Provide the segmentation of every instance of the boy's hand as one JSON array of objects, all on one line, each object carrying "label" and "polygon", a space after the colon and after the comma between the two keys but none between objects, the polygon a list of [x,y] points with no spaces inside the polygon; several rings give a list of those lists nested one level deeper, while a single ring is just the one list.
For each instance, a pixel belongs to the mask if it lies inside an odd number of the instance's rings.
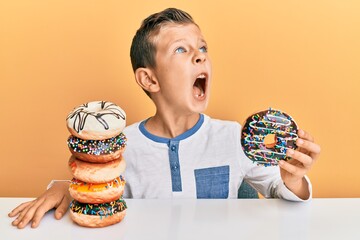
[{"label": "boy's hand", "polygon": [[291,157],[291,160],[285,161],[281,160],[279,163],[281,176],[283,180],[285,185],[295,194],[300,198],[307,199],[311,196],[308,190],[308,185],[304,177],[311,168],[315,162],[319,155],[321,150],[319,145],[315,143],[313,137],[308,133],[300,129],[298,131],[299,140],[298,138],[296,142],[298,149],[296,150],[288,150],[287,155]]},{"label": "boy's hand", "polygon": [[23,203],[11,211],[7,216],[12,217],[18,216],[12,223],[12,225],[20,229],[25,227],[32,220],[31,228],[36,228],[39,224],[42,218],[46,212],[53,208],[56,208],[55,215],[55,219],[61,219],[66,212],[68,208],[71,198],[68,191],[69,183],[65,182],[57,182],[49,189],[39,197],[35,200]]}]

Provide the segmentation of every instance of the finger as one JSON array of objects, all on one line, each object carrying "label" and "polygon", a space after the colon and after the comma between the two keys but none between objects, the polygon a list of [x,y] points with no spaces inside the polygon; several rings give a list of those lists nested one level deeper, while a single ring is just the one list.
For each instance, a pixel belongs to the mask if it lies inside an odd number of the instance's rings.
[{"label": "finger", "polygon": [[16,216],[21,212],[34,201],[28,201],[30,202],[25,202],[21,204],[11,211],[8,215],[10,217],[14,217]]},{"label": "finger", "polygon": [[287,156],[288,156],[302,163],[305,168],[310,168],[313,163],[313,159],[310,156],[298,151],[292,149],[288,149],[287,152]]},{"label": "finger", "polygon": [[306,172],[304,169],[305,168],[302,168],[287,162],[283,160],[280,160],[279,162],[279,166],[284,170],[288,172],[293,175],[298,176],[304,176]]},{"label": "finger", "polygon": [[19,220],[17,227],[20,229],[24,228],[33,218],[36,211],[40,205],[44,202],[45,198],[41,198],[37,200],[39,201],[34,202],[34,204],[28,208],[26,212],[23,214],[21,214],[22,216]]},{"label": "finger", "polygon": [[309,134],[309,133],[301,129],[298,129],[298,136],[303,139],[313,142],[314,142],[314,140],[313,136]]},{"label": "finger", "polygon": [[36,198],[36,200],[29,202],[29,204],[24,208],[22,210],[17,217],[12,223],[13,226],[18,226],[19,223],[21,223],[23,218],[31,207],[32,206],[34,205],[37,200]]},{"label": "finger", "polygon": [[45,214],[47,212],[51,209],[55,207],[55,203],[48,200],[46,201],[44,201],[43,204],[38,207],[35,212],[33,218],[31,227],[34,228],[38,227],[38,224],[39,226],[41,220]]},{"label": "finger", "polygon": [[305,140],[299,138],[299,139],[296,140],[296,144],[297,146],[302,148],[306,150],[311,153],[312,156],[317,156],[315,155],[320,154],[321,150],[320,146],[317,144],[313,142]]},{"label": "finger", "polygon": [[70,202],[68,198],[66,197],[64,197],[61,202],[57,208],[55,212],[55,217],[57,220],[61,219],[69,207],[69,202]]}]

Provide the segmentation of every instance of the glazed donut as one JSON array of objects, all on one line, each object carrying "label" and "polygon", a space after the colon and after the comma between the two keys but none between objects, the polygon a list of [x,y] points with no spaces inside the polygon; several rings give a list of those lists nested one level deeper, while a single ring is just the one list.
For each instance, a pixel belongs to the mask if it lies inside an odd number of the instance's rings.
[{"label": "glazed donut", "polygon": [[73,178],[70,184],[69,189],[70,195],[77,201],[83,203],[93,203],[91,204],[99,203],[110,202],[114,201],[118,199],[122,196],[124,190],[125,182],[122,176],[121,176],[109,182],[97,184],[83,182],[77,179]]},{"label": "glazed donut", "polygon": [[121,221],[125,217],[127,208],[126,203],[122,198],[118,199],[118,200],[108,203],[97,204],[93,204],[81,203],[75,200],[72,201],[70,205],[70,216],[72,220],[76,223],[81,226],[88,227],[104,227],[115,224]]},{"label": "glazed donut", "polygon": [[[297,125],[293,119],[287,114],[281,111],[269,108],[271,109],[256,113],[248,117],[242,129],[241,140],[242,149],[248,158],[259,165],[268,166],[276,166],[280,160],[287,160],[290,158],[286,156],[287,149],[297,149],[296,140],[298,139],[297,130]],[[268,144],[264,141],[267,136],[272,138],[272,143]]]},{"label": "glazed donut", "polygon": [[102,183],[109,182],[118,177],[122,173],[123,173],[126,167],[126,163],[122,156],[118,159],[113,160],[106,163],[91,163],[87,162],[77,159],[73,156],[71,156],[68,163],[69,169],[74,177],[75,178],[81,181],[89,183]]},{"label": "glazed donut", "polygon": [[122,153],[124,152],[127,140],[125,134],[121,133],[114,137],[108,139],[100,140],[84,140],[73,135],[69,136],[67,141],[69,149],[74,156],[79,159],[90,162],[96,162],[101,163],[110,161],[119,158]]},{"label": "glazed donut", "polygon": [[105,101],[93,101],[81,105],[73,109],[67,117],[67,127],[70,133],[75,136],[82,139],[89,140],[100,140],[107,139],[111,138],[120,134],[124,128],[126,124],[126,114],[120,107],[113,103]]}]

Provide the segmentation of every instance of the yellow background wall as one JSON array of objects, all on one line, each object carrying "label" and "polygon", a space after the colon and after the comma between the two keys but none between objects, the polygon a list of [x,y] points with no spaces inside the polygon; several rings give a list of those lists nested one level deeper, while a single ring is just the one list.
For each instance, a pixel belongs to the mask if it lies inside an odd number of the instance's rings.
[{"label": "yellow background wall", "polygon": [[360,3],[354,0],[292,1],[287,0],[267,1],[220,1],[184,1],[159,0],[155,1],[85,0],[60,0],[56,1],[40,0],[1,0],[0,5],[0,154],[0,196],[34,197],[41,194],[51,179],[68,179],[67,161],[70,154],[65,143],[68,136],[64,120],[71,109],[82,103],[93,100],[106,100],[115,102],[126,110],[129,124],[144,119],[155,112],[151,102],[135,83],[130,63],[129,50],[132,38],[143,19],[150,14],[168,7],[177,7],[189,12],[200,26],[208,42],[214,70],[212,96],[207,113],[213,117],[243,122],[250,113],[271,107],[283,110],[294,117],[300,127],[310,132],[322,147],[321,157],[309,174],[314,186],[314,197],[360,197],[360,173],[359,140],[360,106]]}]

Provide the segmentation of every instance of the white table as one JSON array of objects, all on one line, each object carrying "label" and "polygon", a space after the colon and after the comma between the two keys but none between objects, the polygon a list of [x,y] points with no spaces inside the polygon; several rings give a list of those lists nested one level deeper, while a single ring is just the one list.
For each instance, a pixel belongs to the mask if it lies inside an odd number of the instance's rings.
[{"label": "white table", "polygon": [[274,199],[269,200],[263,199],[239,200],[191,200],[187,199],[159,200],[139,200],[131,199],[127,200],[128,210],[127,215],[122,222],[109,227],[93,229],[81,227],[73,223],[68,214],[61,220],[55,220],[52,211],[45,216],[38,228],[33,229],[29,226],[20,230],[11,225],[12,219],[6,215],[20,203],[29,200],[25,198],[0,198],[0,239],[48,239],[52,240],[59,239],[74,239],[78,240],[85,239],[107,240],[118,239],[132,240],[139,239],[153,239],[157,240],[166,239],[174,240],[179,239],[183,240],[188,239],[220,240],[231,239],[282,239],[287,240],[302,239],[337,239],[360,239],[360,198],[350,199],[315,199],[306,203],[297,203]]}]

